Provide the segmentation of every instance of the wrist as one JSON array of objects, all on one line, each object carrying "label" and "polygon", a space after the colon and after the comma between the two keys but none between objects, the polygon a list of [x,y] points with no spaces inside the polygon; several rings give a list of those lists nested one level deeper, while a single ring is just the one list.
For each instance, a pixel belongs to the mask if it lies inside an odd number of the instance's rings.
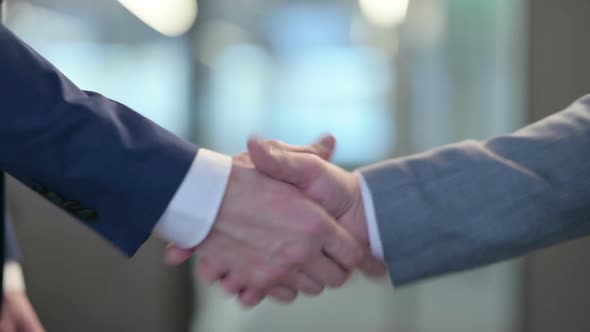
[{"label": "wrist", "polygon": [[[211,228],[211,233],[222,234],[230,234],[234,233],[236,216],[242,216],[245,210],[251,206],[245,206],[246,199],[254,195],[252,191],[255,188],[263,188],[263,183],[258,183],[258,172],[254,167],[247,154],[241,154],[236,156],[232,157],[230,170],[228,175],[228,179],[223,197],[222,197],[218,212]],[[266,194],[265,189],[260,189],[260,194]],[[252,203],[249,199],[248,204]]]},{"label": "wrist", "polygon": [[244,171],[249,167],[246,160],[240,155],[232,157],[231,166],[224,194],[221,201],[218,213],[212,226],[212,229],[219,230],[224,228],[225,221],[228,221],[227,215],[236,213],[237,212],[232,210],[241,208],[235,201],[234,203],[235,197],[239,197],[244,195],[243,191],[244,187],[242,183],[244,180]]}]

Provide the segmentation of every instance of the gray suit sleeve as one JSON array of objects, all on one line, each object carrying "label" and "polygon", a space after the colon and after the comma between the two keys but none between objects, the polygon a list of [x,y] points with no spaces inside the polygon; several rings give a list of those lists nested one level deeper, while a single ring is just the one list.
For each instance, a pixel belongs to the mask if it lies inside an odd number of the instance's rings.
[{"label": "gray suit sleeve", "polygon": [[393,282],[397,286],[434,276],[475,267],[522,255],[536,249],[590,234],[590,95],[581,99],[563,111],[510,135],[498,137],[484,142],[468,141],[447,146],[418,155],[386,161],[360,169],[371,190],[386,260]]}]

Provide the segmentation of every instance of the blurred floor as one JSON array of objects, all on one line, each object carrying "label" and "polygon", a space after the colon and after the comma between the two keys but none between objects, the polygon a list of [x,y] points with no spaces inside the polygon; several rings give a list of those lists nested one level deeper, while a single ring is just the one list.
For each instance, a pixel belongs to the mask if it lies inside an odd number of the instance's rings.
[{"label": "blurred floor", "polygon": [[153,239],[143,246],[137,255],[129,260],[110,245],[89,230],[21,184],[10,178],[8,189],[11,211],[14,217],[16,231],[25,258],[23,263],[28,293],[47,331],[74,332],[126,332],[131,331],[154,332],[187,332],[192,309],[191,302],[192,289],[187,268],[167,268],[162,263],[163,244]]}]

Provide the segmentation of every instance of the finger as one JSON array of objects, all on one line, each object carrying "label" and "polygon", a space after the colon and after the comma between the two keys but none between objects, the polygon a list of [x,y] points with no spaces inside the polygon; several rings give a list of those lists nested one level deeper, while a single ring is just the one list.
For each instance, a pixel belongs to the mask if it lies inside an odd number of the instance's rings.
[{"label": "finger", "polygon": [[330,224],[332,228],[332,232],[326,235],[324,246],[323,248],[327,256],[340,264],[345,270],[354,270],[361,266],[366,256],[366,252],[360,244],[345,230],[339,224]]},{"label": "finger", "polygon": [[311,145],[305,146],[290,145],[284,142],[275,140],[271,140],[267,141],[272,147],[276,149],[280,149],[291,152],[302,153],[307,153],[316,155],[325,160],[330,160],[334,152],[336,143],[334,136],[330,135],[324,135],[315,143]]},{"label": "finger", "polygon": [[239,294],[239,300],[242,306],[247,307],[252,307],[257,305],[264,299],[265,295],[263,292],[255,289],[248,288],[243,291]]},{"label": "finger", "polygon": [[364,275],[372,279],[382,279],[387,273],[387,269],[382,261],[370,255],[368,255],[366,259],[362,263],[360,268]]},{"label": "finger", "polygon": [[269,296],[274,300],[280,303],[284,303],[284,304],[293,302],[296,298],[298,294],[290,288],[278,286],[274,286],[276,287],[271,288],[269,292]]},{"label": "finger", "polygon": [[194,248],[188,249],[180,248],[174,245],[170,245],[166,250],[164,260],[166,264],[171,265],[177,265],[181,264],[190,258],[194,254],[195,250]]},{"label": "finger", "polygon": [[286,284],[292,289],[297,290],[307,295],[319,295],[325,288],[322,283],[318,282],[310,277],[301,271],[297,271],[292,273],[288,276],[288,280]]},{"label": "finger", "polygon": [[239,294],[242,290],[246,288],[246,286],[245,282],[234,273],[230,273],[222,279],[220,283],[225,292],[229,295],[235,295]]},{"label": "finger", "polygon": [[[318,158],[310,155],[297,154],[274,147],[268,141],[262,142],[255,140],[248,141],[248,147],[251,159],[259,171],[273,178],[290,183],[294,185],[305,192],[322,174],[325,170],[325,163]],[[326,238],[324,248],[330,257],[334,259],[345,268],[349,270],[353,270],[360,265],[365,256],[364,251],[360,244],[338,224],[332,223],[332,233]],[[324,207],[332,205],[323,201],[327,197],[317,197],[310,193],[312,199]],[[328,212],[335,213],[329,208],[328,208]]]},{"label": "finger", "polygon": [[329,161],[334,153],[336,145],[336,140],[334,136],[329,134],[325,134],[318,141],[311,145],[301,146],[288,144],[284,142],[277,140],[263,140],[256,136],[250,137],[250,140],[257,141],[262,143],[264,142],[276,148],[291,152],[302,153],[307,153],[312,154],[318,156],[323,159]]},{"label": "finger", "polygon": [[306,187],[318,174],[322,169],[322,164],[318,162],[321,159],[314,159],[312,156],[303,154],[296,154],[278,147],[269,141],[260,141],[252,139],[248,141],[248,150],[251,159],[257,170],[272,178],[292,184],[301,189]]},{"label": "finger", "polygon": [[303,267],[302,272],[310,278],[320,284],[335,288],[341,287],[346,281],[348,277],[348,272],[343,270],[337,263],[322,254]]},{"label": "finger", "polygon": [[195,268],[194,272],[196,277],[205,281],[212,283],[223,278],[227,274],[228,270],[223,266],[212,260],[206,257],[201,257],[198,262]]},{"label": "finger", "polygon": [[336,138],[332,135],[328,134],[323,136],[322,136],[318,142],[312,145],[315,149],[320,151],[318,154],[321,158],[327,161],[331,160],[336,147]]}]

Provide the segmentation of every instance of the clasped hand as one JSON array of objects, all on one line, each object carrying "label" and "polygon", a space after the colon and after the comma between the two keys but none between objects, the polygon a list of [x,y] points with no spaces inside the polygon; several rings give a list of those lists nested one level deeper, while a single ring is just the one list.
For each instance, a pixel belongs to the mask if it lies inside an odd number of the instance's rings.
[{"label": "clasped hand", "polygon": [[358,180],[356,176],[326,161],[333,153],[335,142],[334,137],[328,136],[311,146],[298,147],[275,141],[260,141],[253,139],[248,142],[248,152],[234,157],[229,182],[215,222],[208,237],[194,249],[183,249],[172,246],[167,251],[167,261],[178,265],[196,252],[199,258],[195,274],[210,282],[219,281],[226,292],[237,295],[244,306],[254,306],[268,296],[282,302],[292,302],[299,292],[310,295],[317,295],[327,287],[336,288],[343,285],[353,270],[360,269],[370,276],[382,276],[385,272],[384,266],[371,255],[364,209]]}]

